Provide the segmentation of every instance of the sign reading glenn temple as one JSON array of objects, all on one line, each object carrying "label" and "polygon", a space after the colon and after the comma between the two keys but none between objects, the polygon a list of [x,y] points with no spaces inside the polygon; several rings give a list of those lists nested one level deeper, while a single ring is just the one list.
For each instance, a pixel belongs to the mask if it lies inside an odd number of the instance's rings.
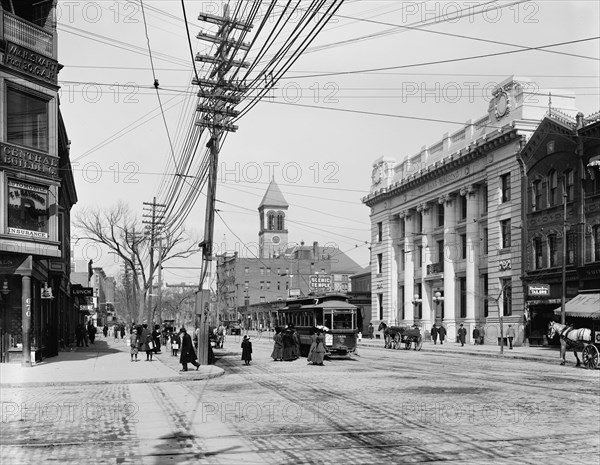
[{"label": "sign reading glenn temple", "polygon": [[0,165],[20,170],[25,170],[38,175],[43,175],[54,178],[58,178],[58,168],[59,158],[43,153],[26,149],[0,142]]}]

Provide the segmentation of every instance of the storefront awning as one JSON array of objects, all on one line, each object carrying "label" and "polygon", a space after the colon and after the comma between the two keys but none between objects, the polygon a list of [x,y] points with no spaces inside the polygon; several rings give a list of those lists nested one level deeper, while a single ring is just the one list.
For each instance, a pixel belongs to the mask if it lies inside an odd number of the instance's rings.
[{"label": "storefront awning", "polygon": [[[567,316],[578,317],[595,318],[600,319],[600,293],[591,293],[587,294],[580,294],[575,297],[565,304],[565,313]],[[554,310],[554,313],[558,315],[562,312],[560,307]]]}]

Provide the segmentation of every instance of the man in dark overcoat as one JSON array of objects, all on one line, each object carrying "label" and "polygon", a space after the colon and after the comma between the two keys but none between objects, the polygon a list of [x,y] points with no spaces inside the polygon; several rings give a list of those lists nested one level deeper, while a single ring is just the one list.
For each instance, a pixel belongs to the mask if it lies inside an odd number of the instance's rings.
[{"label": "man in dark overcoat", "polygon": [[439,331],[436,325],[434,323],[431,330],[431,337],[435,345],[436,344],[437,344],[438,333]]},{"label": "man in dark overcoat", "polygon": [[188,371],[187,363],[191,363],[198,369],[200,365],[197,361],[197,357],[193,345],[191,336],[187,333],[186,329],[182,327],[180,330],[181,342],[181,349],[180,362],[183,367],[181,371]]},{"label": "man in dark overcoat", "polygon": [[445,328],[443,325],[439,325],[441,326],[438,329],[438,333],[440,341],[440,344],[443,344],[443,342],[445,339],[447,333]]},{"label": "man in dark overcoat", "polygon": [[463,347],[466,341],[466,334],[467,332],[462,323],[461,323],[459,327],[458,334],[458,338],[461,344]]}]

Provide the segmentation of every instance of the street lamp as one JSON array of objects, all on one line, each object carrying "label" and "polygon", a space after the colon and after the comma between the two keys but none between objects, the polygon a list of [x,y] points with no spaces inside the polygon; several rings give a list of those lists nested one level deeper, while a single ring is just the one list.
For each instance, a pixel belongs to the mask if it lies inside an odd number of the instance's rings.
[{"label": "street lamp", "polygon": [[434,320],[434,324],[437,317],[437,313],[440,303],[441,305],[444,301],[444,297],[443,297],[441,292],[440,291],[436,291],[432,299],[433,301],[436,305],[436,314]]}]

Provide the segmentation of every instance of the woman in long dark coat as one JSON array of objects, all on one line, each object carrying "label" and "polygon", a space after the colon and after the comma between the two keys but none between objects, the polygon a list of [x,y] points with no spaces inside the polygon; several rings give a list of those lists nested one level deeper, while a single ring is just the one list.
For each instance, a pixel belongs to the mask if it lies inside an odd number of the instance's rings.
[{"label": "woman in long dark coat", "polygon": [[249,365],[251,360],[252,360],[251,353],[252,355],[252,344],[248,336],[246,335],[245,335],[241,344],[242,351],[242,355],[241,358],[245,363],[245,365]]},{"label": "woman in long dark coat", "polygon": [[296,359],[294,355],[295,349],[295,345],[293,337],[292,331],[289,328],[284,331],[282,335],[283,343],[283,361],[292,361]]},{"label": "woman in long dark coat", "polygon": [[152,361],[153,351],[153,341],[151,333],[148,328],[147,324],[143,324],[141,332],[138,332],[139,336],[140,350],[145,351],[147,357],[146,361]]},{"label": "woman in long dark coat", "polygon": [[275,327],[275,333],[273,336],[274,343],[274,347],[271,356],[275,361],[279,361],[283,360],[283,343],[281,331],[281,327]]},{"label": "woman in long dark coat", "polygon": [[200,365],[197,361],[197,357],[194,348],[191,337],[184,328],[180,328],[181,342],[181,349],[180,362],[183,367],[181,371],[188,371],[187,364],[191,363],[198,369]]},{"label": "woman in long dark coat", "polygon": [[308,362],[314,365],[323,365],[324,358],[326,351],[324,343],[325,339],[322,331],[318,329],[316,333],[311,336],[312,340],[311,348],[309,354],[308,358]]}]

